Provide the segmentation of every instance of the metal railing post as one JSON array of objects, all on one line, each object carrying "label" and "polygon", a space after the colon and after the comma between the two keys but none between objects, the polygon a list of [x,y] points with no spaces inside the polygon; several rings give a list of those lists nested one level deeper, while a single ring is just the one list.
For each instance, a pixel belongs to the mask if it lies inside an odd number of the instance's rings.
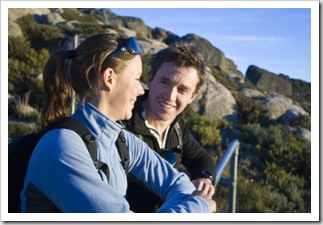
[{"label": "metal railing post", "polygon": [[[222,183],[230,186],[229,206],[229,210],[228,211],[232,213],[235,213],[236,198],[237,180],[237,172],[239,145],[239,141],[235,139],[230,143],[230,144],[228,148],[220,160],[216,167],[216,172],[215,187],[220,182]],[[231,163],[230,170],[230,178],[222,178],[222,174],[224,170],[229,162]]]},{"label": "metal railing post", "polygon": [[231,158],[230,179],[231,178],[230,196],[229,201],[229,212],[234,213],[236,212],[236,201],[237,183],[237,173],[238,155],[238,146],[236,146],[235,149],[234,154]]},{"label": "metal railing post", "polygon": [[[70,115],[72,115],[74,113],[75,109],[75,101],[76,95],[75,97],[75,92],[72,88],[72,95],[70,107]],[[73,49],[75,49],[78,45],[78,35],[76,35],[74,36]]]}]

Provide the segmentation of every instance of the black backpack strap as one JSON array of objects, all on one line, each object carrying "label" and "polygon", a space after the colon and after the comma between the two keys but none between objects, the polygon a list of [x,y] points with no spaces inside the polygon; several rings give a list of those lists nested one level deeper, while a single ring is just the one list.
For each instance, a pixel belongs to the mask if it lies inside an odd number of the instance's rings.
[{"label": "black backpack strap", "polygon": [[[66,117],[63,119],[58,123],[54,124],[49,129],[62,128],[70,129],[74,131],[81,137],[87,148],[93,161],[96,168],[102,170],[105,174],[108,180],[109,180],[109,170],[108,165],[103,162],[98,160],[97,157],[97,148],[95,139],[91,133],[85,125],[76,119],[75,119],[71,117]],[[117,149],[120,156],[122,165],[125,171],[126,175],[128,175],[129,167],[129,157],[128,150],[126,144],[126,140],[122,131],[121,131],[116,142]]]},{"label": "black backpack strap", "polygon": [[103,162],[99,161],[97,158],[97,148],[95,139],[92,134],[85,125],[78,120],[71,117],[65,117],[58,123],[53,124],[49,129],[62,128],[70,129],[76,132],[82,139],[87,148],[96,168],[102,170],[105,174],[108,180],[109,180],[109,169],[107,165]]},{"label": "black backpack strap", "polygon": [[123,132],[122,130],[119,134],[118,139],[117,137],[116,145],[121,159],[121,163],[125,171],[126,175],[128,175],[129,169],[129,155],[128,150],[126,144],[126,140],[124,136]]},{"label": "black backpack strap", "polygon": [[97,160],[97,149],[95,139],[92,135],[91,133],[85,125],[76,119],[75,119],[71,117],[67,117],[62,119],[59,123],[56,123],[50,126],[50,129],[60,128],[64,128],[69,129],[74,131],[81,137],[87,148],[88,149],[92,159],[95,161]]}]

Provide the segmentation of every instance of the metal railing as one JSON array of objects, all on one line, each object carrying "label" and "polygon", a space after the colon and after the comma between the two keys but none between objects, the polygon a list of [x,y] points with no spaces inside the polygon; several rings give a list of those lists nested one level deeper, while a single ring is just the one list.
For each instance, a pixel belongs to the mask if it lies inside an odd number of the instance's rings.
[{"label": "metal railing", "polygon": [[[72,96],[70,106],[70,114],[71,116],[74,112],[75,110],[75,106],[76,102],[75,104],[76,96],[75,92],[72,88]],[[78,45],[78,35],[75,35],[73,38],[73,49],[76,49]]]},{"label": "metal railing", "polygon": [[[220,160],[216,167],[216,171],[215,186],[220,182],[226,185],[230,186],[229,207],[229,213],[235,213],[236,207],[235,209],[236,204],[236,200],[237,178],[237,168],[239,149],[239,141],[235,139],[230,143],[230,144],[228,148]],[[227,165],[230,161],[231,158],[230,173],[230,178],[222,178],[222,174]]]}]

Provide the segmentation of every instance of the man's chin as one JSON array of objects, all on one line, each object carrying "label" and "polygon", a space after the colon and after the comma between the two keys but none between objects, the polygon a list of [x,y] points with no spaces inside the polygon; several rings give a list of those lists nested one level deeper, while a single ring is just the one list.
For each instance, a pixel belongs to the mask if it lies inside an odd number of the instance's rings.
[{"label": "man's chin", "polygon": [[162,113],[164,114],[158,114],[158,116],[159,120],[167,122],[165,121],[167,121],[171,120],[177,116],[173,115],[167,114]]}]

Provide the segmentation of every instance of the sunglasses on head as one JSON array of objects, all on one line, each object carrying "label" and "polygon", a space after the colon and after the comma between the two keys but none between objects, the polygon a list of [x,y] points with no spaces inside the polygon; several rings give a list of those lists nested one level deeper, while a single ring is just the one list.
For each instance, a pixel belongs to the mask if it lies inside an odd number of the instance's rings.
[{"label": "sunglasses on head", "polygon": [[128,52],[131,54],[135,55],[139,55],[140,53],[140,48],[135,38],[134,37],[130,37],[127,41],[125,45],[119,48],[118,48],[106,57],[106,59],[120,55],[127,51]]}]

